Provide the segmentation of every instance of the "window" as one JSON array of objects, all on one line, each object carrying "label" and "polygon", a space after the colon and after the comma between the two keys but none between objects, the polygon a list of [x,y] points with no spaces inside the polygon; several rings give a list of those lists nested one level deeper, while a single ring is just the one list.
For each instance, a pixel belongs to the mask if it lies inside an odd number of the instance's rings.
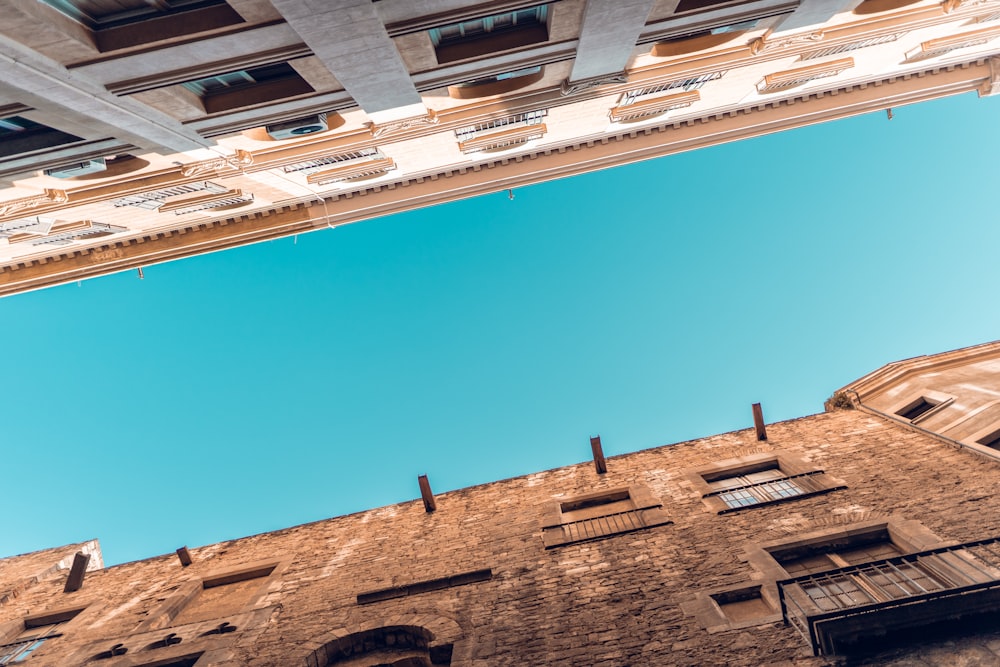
[{"label": "window", "polygon": [[161,661],[157,661],[150,663],[146,663],[136,667],[195,667],[199,659],[203,653],[198,653],[196,654],[188,655],[180,658],[172,659],[166,662]]},{"label": "window", "polygon": [[194,591],[192,597],[188,598],[179,612],[172,621],[175,625],[211,619],[215,619],[241,612],[255,599],[275,568],[276,564],[268,564],[206,577]]},{"label": "window", "polygon": [[470,99],[507,93],[526,87],[541,80],[543,76],[543,68],[539,66],[535,66],[482,78],[448,87],[449,96],[455,99]]},{"label": "window", "polygon": [[802,55],[800,60],[813,60],[828,56],[849,52],[872,46],[888,43],[896,41],[907,33],[902,32],[891,34],[879,35],[841,44],[834,45],[822,48]]},{"label": "window", "polygon": [[702,493],[703,502],[711,509],[721,514],[828,492],[844,488],[844,484],[793,456],[786,454],[763,453],[724,461],[697,469],[688,475],[694,487]]},{"label": "window", "polygon": [[854,62],[852,58],[841,59],[769,74],[757,86],[758,93],[764,94],[791,89],[822,78],[833,77],[854,66]]},{"label": "window", "polygon": [[839,530],[809,534],[793,541],[763,547],[774,569],[750,551],[749,560],[776,579],[779,605],[785,621],[795,627],[811,645],[815,654],[858,654],[883,651],[901,641],[912,644],[915,629],[932,625],[935,632],[962,631],[963,618],[995,610],[1000,537],[944,546],[934,535],[915,522],[891,520],[887,522],[872,521],[842,526]]},{"label": "window", "polygon": [[148,210],[156,210],[162,207],[168,198],[174,197],[195,192],[206,192],[216,194],[222,194],[228,191],[227,187],[208,181],[203,181],[142,192],[137,194],[125,196],[113,201],[114,207],[132,206]]},{"label": "window", "polygon": [[551,503],[543,527],[543,541],[546,548],[607,537],[672,523],[662,509],[662,505],[643,484],[629,487],[579,496]]},{"label": "window", "polygon": [[102,52],[139,45],[242,23],[242,17],[223,0],[117,0],[110,2],[103,0],[42,0],[47,4],[92,31],[98,48]]},{"label": "window", "polygon": [[993,449],[1000,450],[1000,430],[997,430],[982,438],[976,440],[977,443]]},{"label": "window", "polygon": [[436,52],[439,63],[443,63],[480,56],[498,51],[513,49],[532,44],[547,41],[548,35],[546,24],[548,13],[548,5],[542,5],[534,7],[469,20],[433,28],[428,33]]},{"label": "window", "polygon": [[181,85],[198,95],[201,99],[206,112],[213,113],[314,92],[313,88],[286,62],[282,62],[249,69],[225,73],[186,82]]},{"label": "window", "polygon": [[906,54],[906,62],[914,62],[938,57],[955,50],[983,45],[988,43],[1000,36],[1000,28],[990,27],[960,34],[926,41],[921,43],[919,47]]},{"label": "window", "polygon": [[358,150],[340,154],[316,158],[286,165],[282,167],[283,173],[303,172],[308,174],[332,165],[339,166],[350,163],[367,161],[384,157],[377,148],[363,148]]},{"label": "window", "polygon": [[358,594],[356,600],[359,605],[367,604],[439,590],[461,586],[490,580],[493,576],[492,569],[488,568],[459,574],[447,577],[417,582],[412,584],[404,585]]},{"label": "window", "polygon": [[721,79],[726,72],[720,71],[703,74],[691,78],[675,80],[642,88],[627,91],[618,102],[620,106],[633,105],[665,93],[687,92],[699,90],[708,82]]},{"label": "window", "polygon": [[766,468],[755,471],[746,470],[743,474],[718,478],[706,477],[706,480],[717,495],[729,508],[738,508],[765,502],[770,502],[805,494],[805,489],[793,479],[788,478],[780,469],[776,462],[764,464]]},{"label": "window", "polygon": [[673,110],[689,107],[696,102],[700,101],[700,94],[696,89],[692,91],[646,97],[636,97],[625,94],[622,99],[634,99],[631,104],[617,106],[611,109],[609,116],[613,122],[630,122],[659,117]]},{"label": "window", "polygon": [[675,10],[674,14],[691,13],[709,9],[713,9],[721,5],[726,5],[739,4],[747,0],[738,0],[734,2],[733,0],[680,0]]},{"label": "window", "polygon": [[459,129],[455,131],[456,137],[459,141],[459,148],[465,154],[483,151],[505,150],[543,137],[547,129],[542,122],[547,113],[544,109],[496,119]]},{"label": "window", "polygon": [[326,645],[323,649],[322,658],[310,663],[327,666],[340,665],[371,665],[407,667],[429,667],[433,665],[450,665],[452,661],[453,645],[437,643],[435,636],[424,627],[410,626],[389,626],[350,634]]},{"label": "window", "polygon": [[51,148],[83,140],[79,137],[63,132],[20,116],[14,116],[0,119],[0,158]]},{"label": "window", "polygon": [[62,630],[66,624],[82,611],[82,608],[51,613],[40,616],[30,617],[24,620],[24,629],[10,641],[0,646],[0,665],[16,664],[25,660],[46,642],[62,635]]},{"label": "window", "polygon": [[27,231],[9,236],[9,243],[26,243],[33,246],[48,245],[67,245],[75,241],[93,239],[128,231],[126,227],[117,226],[88,220],[70,222],[53,220],[47,230],[40,233],[42,227],[36,228],[40,231]]},{"label": "window", "polygon": [[760,584],[747,587],[728,590],[708,595],[715,603],[727,621],[731,624],[740,624],[770,618],[775,613],[762,597]]},{"label": "window", "polygon": [[937,392],[928,391],[893,410],[895,414],[912,423],[916,423],[943,409],[954,401],[954,397]]}]

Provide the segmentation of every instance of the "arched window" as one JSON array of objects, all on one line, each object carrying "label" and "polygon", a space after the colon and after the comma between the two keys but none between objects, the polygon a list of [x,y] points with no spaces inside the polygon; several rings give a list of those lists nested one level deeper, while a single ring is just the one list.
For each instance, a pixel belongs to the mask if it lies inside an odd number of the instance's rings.
[{"label": "arched window", "polygon": [[451,645],[432,645],[433,635],[427,629],[415,626],[389,626],[351,634],[325,646],[327,657],[326,665],[340,667],[425,667],[446,666],[451,664]]}]

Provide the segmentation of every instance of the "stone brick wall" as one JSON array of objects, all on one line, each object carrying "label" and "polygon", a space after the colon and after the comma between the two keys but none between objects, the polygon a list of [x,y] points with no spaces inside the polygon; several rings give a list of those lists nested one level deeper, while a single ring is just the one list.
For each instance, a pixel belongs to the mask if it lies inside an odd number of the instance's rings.
[{"label": "stone brick wall", "polygon": [[[775,617],[707,629],[696,611],[706,592],[767,581],[764,574],[747,559],[754,546],[826,528],[877,520],[916,521],[943,541],[961,542],[1000,534],[1000,500],[994,492],[1000,476],[1000,464],[860,411],[839,411],[768,425],[768,442],[758,442],[750,429],[609,458],[607,473],[599,476],[589,462],[438,495],[436,512],[426,513],[419,500],[190,550],[194,563],[184,568],[174,554],[89,572],[80,591],[63,594],[64,576],[43,581],[0,605],[0,625],[53,608],[79,607],[84,609],[27,661],[34,667],[79,666],[121,643],[129,651],[93,662],[110,667],[156,664],[167,658],[201,654],[197,666],[245,667],[327,665],[362,665],[355,654],[366,641],[371,651],[393,651],[392,642],[405,643],[406,657],[459,667],[491,667],[531,665],[618,667],[681,665],[792,665],[807,667],[836,663],[835,659],[814,657],[802,637]],[[762,451],[787,454],[843,482],[846,488],[720,515],[709,509],[691,480],[691,469]],[[542,527],[556,500],[602,491],[644,486],[672,522],[601,539],[544,548]],[[997,637],[980,633],[976,637],[873,659],[895,665],[996,664]],[[237,582],[243,604],[237,612],[225,603],[225,589],[204,588],[206,582],[225,581],[225,574],[274,566],[271,575]],[[185,624],[180,612],[188,601],[208,590],[219,603],[219,616]],[[0,588],[8,590],[23,573],[5,568],[0,569]],[[395,589],[377,600],[358,605],[358,594]],[[405,628],[379,638],[379,627]],[[455,577],[484,569],[493,576]]]}]

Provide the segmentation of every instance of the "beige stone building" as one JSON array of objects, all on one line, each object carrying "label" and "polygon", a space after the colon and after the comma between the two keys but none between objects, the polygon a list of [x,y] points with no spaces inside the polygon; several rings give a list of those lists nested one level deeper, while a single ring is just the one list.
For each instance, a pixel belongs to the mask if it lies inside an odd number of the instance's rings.
[{"label": "beige stone building", "polygon": [[1000,0],[324,0],[0,0],[4,19],[0,23],[0,296],[391,213],[842,117],[969,91],[992,95],[1000,78]]},{"label": "beige stone building", "polygon": [[836,393],[826,413],[768,425],[755,405],[753,428],[604,459],[599,438],[591,440],[592,461],[434,496],[426,478],[418,480],[421,496],[414,501],[104,568],[96,541],[0,559],[0,663],[47,667],[386,667],[491,667],[531,665],[630,667],[725,665],[804,667],[849,664],[914,666],[994,665],[1000,663],[1000,466],[986,431],[1000,429],[1000,415],[990,409],[1000,391],[999,343],[891,364]]}]

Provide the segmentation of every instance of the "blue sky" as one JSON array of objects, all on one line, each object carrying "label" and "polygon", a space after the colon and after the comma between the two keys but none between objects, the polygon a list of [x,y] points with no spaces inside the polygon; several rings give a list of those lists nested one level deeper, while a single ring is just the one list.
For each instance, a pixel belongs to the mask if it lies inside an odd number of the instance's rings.
[{"label": "blue sky", "polygon": [[1000,229],[995,216],[999,101],[967,95],[895,110],[893,121],[878,113],[519,189],[513,202],[503,193],[148,268],[142,281],[132,272],[2,299],[4,497],[0,556],[97,538],[112,564],[415,498],[418,474],[427,473],[437,492],[587,460],[590,435],[600,434],[609,456],[749,426],[751,402],[761,402],[769,422],[817,412],[833,390],[893,360],[997,339]]}]

